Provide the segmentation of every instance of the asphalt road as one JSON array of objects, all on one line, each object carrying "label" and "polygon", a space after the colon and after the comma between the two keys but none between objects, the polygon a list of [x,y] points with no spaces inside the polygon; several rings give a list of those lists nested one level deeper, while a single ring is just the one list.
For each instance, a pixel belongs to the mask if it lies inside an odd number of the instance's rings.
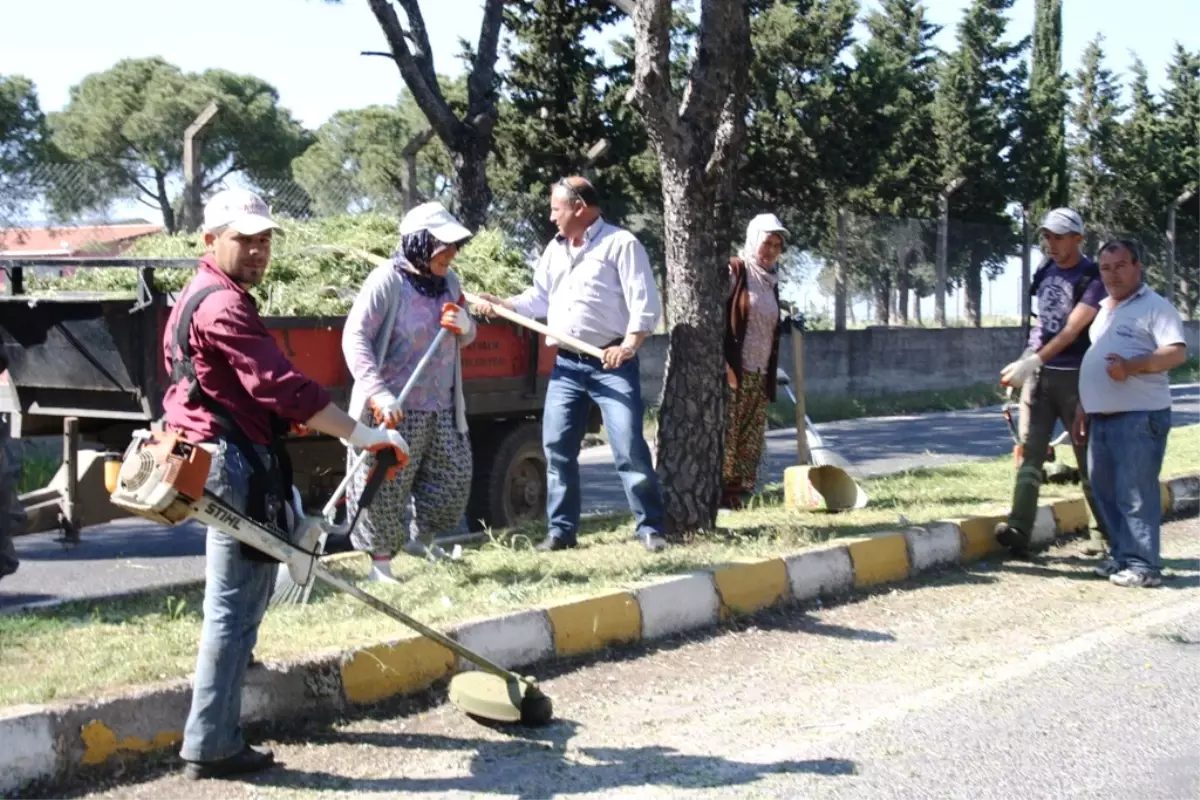
[{"label": "asphalt road", "polygon": [[[127,520],[84,529],[81,544],[67,549],[56,540],[60,534],[50,533],[18,537],[16,545],[22,564],[17,573],[0,580],[0,613],[34,605],[59,603],[65,600],[117,594],[204,578],[204,537],[202,528],[192,525],[169,529],[139,520]],[[1011,437],[998,408],[968,411],[840,421],[816,426],[828,448],[849,461],[856,476],[866,476],[950,463],[992,458],[1011,452]],[[584,513],[626,510],[627,502],[607,445],[586,450],[580,458]],[[769,472],[766,482],[781,481],[784,469],[796,462],[794,429],[769,432]],[[1174,386],[1173,422],[1176,426],[1200,423],[1200,384]]]},{"label": "asphalt road", "polygon": [[270,740],[282,765],[244,781],[184,783],[171,763],[127,773],[109,785],[90,784],[67,796],[141,798],[493,797],[498,798],[822,797],[839,798],[1194,798],[1200,795],[1200,719],[1195,712],[1200,689],[1200,525],[1195,519],[1165,526],[1163,542],[1170,578],[1159,590],[1127,590],[1092,576],[1076,544],[1054,549],[1034,563],[989,561],[947,571],[846,602],[769,612],[728,629],[541,667],[537,675],[555,703],[557,721],[539,730],[506,730],[478,725],[448,705],[438,690],[410,704],[339,722],[313,722]]}]

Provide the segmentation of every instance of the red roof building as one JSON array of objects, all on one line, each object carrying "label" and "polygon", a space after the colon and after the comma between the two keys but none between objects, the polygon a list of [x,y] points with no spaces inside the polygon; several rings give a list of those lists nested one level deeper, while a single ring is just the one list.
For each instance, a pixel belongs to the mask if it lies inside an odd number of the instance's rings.
[{"label": "red roof building", "polygon": [[103,225],[11,229],[0,234],[0,257],[34,257],[38,256],[57,257],[92,256],[98,257],[119,255],[137,238],[163,231],[162,225],[143,223],[123,223]]}]

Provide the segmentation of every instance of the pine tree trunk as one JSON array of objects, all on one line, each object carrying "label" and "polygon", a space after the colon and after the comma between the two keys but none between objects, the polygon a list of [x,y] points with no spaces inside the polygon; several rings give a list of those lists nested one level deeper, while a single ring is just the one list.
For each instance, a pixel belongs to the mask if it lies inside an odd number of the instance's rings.
[{"label": "pine tree trunk", "polygon": [[982,271],[979,265],[973,263],[967,268],[965,297],[966,305],[966,316],[969,324],[977,328],[982,327],[982,312],[981,308],[982,292]]},{"label": "pine tree trunk", "polygon": [[921,296],[917,293],[914,297],[914,302],[913,307],[915,324],[919,327],[923,327],[923,321],[921,311]]},{"label": "pine tree trunk", "polygon": [[909,322],[909,275],[907,254],[899,259],[897,267],[897,323],[902,326],[907,326]]},{"label": "pine tree trunk", "polygon": [[691,202],[697,199],[676,170],[663,169],[665,240],[668,285],[672,288],[666,304],[671,323],[668,341],[666,369],[659,419],[671,421],[658,426],[656,439],[658,456],[657,471],[662,481],[667,518],[667,536],[676,540],[698,530],[710,529],[714,524],[721,492],[721,464],[726,430],[726,399],[724,389],[724,305],[714,299],[721,297],[724,275],[716,244],[710,206]]},{"label": "pine tree trunk", "polygon": [[726,409],[723,348],[725,325],[726,260],[739,153],[743,145],[747,73],[751,54],[748,7],[742,0],[704,0],[697,39],[697,55],[691,66],[686,98],[675,97],[671,84],[670,36],[671,0],[642,0],[626,4],[633,17],[636,53],[633,98],[646,121],[648,137],[658,157],[663,190],[667,296],[667,315],[670,320],[666,369],[657,432],[657,470],[664,491],[666,536],[674,541],[714,527],[720,497]]},{"label": "pine tree trunk", "polygon": [[890,320],[889,315],[891,288],[891,279],[890,272],[885,271],[878,280],[874,288],[875,300],[875,324],[882,326],[887,326]]},{"label": "pine tree trunk", "polygon": [[463,147],[462,151],[454,156],[456,171],[455,197],[458,207],[458,216],[463,225],[473,232],[485,226],[492,201],[492,193],[487,176],[486,167],[491,137],[487,136],[487,141],[479,141],[484,137],[474,137],[474,141]]}]

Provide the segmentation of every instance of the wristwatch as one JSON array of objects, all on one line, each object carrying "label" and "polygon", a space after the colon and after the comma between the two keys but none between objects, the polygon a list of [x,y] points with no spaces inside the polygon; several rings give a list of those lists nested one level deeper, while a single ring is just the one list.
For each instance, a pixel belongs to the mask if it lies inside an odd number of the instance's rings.
[{"label": "wristwatch", "polygon": [[636,354],[636,349],[630,346],[622,344],[620,347],[623,356],[628,359],[634,357]]}]

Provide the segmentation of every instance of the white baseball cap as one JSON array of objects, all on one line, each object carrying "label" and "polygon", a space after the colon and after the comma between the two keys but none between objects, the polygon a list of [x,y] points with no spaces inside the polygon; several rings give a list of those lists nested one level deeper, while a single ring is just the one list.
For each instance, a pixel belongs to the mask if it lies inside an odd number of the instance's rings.
[{"label": "white baseball cap", "polygon": [[1054,209],[1047,213],[1039,226],[1039,230],[1049,230],[1056,234],[1076,233],[1080,235],[1084,234],[1083,222],[1079,214],[1072,209],[1063,207]]},{"label": "white baseball cap", "polygon": [[777,233],[788,234],[787,230],[776,215],[769,213],[764,213],[758,215],[753,219],[748,227],[761,232],[770,233]]},{"label": "white baseball cap", "polygon": [[426,229],[434,238],[445,244],[457,244],[471,238],[473,234],[465,227],[438,202],[432,201],[413,207],[403,218],[400,225],[400,234],[404,236]]},{"label": "white baseball cap", "polygon": [[210,199],[204,210],[203,231],[209,232],[222,227],[229,227],[242,235],[255,235],[270,229],[282,231],[281,227],[271,219],[268,206],[262,198],[249,190],[234,188],[220,191]]}]

